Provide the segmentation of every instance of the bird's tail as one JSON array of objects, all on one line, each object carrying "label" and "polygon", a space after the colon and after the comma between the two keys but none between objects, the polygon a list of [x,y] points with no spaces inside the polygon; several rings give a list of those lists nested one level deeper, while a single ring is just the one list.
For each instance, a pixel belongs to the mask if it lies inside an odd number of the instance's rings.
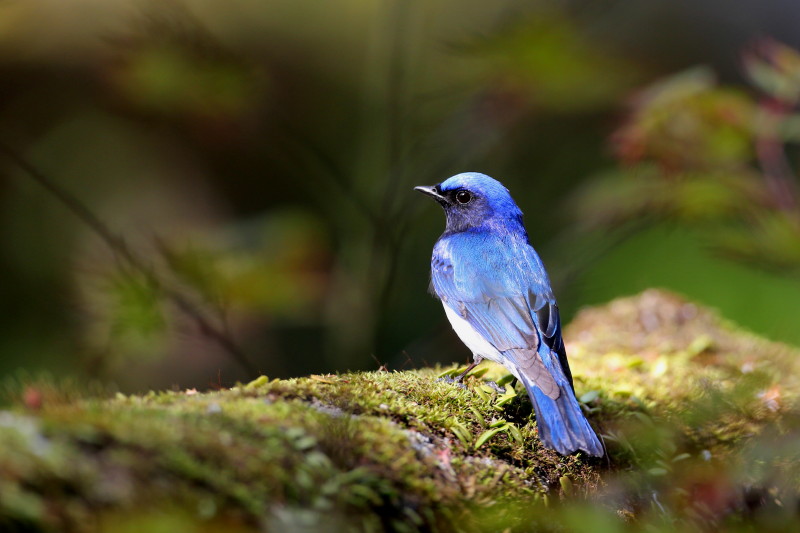
[{"label": "bird's tail", "polygon": [[522,380],[528,392],[534,407],[540,440],[547,446],[564,455],[570,454],[578,450],[582,450],[591,455],[599,457],[604,456],[604,449],[596,434],[585,417],[570,385],[564,380],[559,380],[560,396],[554,400],[541,391],[538,387],[532,384],[523,376]]}]

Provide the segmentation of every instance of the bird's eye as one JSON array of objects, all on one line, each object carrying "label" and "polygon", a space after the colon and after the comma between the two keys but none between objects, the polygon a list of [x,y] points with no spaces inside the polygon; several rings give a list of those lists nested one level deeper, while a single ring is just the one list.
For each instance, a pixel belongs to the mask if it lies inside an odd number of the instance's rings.
[{"label": "bird's eye", "polygon": [[472,200],[472,196],[470,192],[465,190],[461,190],[463,191],[459,191],[456,195],[455,198],[457,202],[463,205],[468,203]]}]

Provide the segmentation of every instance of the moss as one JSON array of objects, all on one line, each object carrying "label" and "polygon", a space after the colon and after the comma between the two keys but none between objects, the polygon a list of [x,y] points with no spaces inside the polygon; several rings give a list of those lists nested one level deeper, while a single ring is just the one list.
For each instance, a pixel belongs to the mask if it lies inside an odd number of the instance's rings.
[{"label": "moss", "polygon": [[[23,530],[251,530],[464,531],[569,527],[579,515],[627,529],[689,523],[719,524],[735,515],[744,521],[745,488],[762,491],[761,507],[796,494],[795,433],[800,432],[797,408],[797,351],[736,330],[710,312],[668,293],[653,291],[581,313],[566,331],[578,396],[608,445],[608,458],[563,457],[540,446],[529,402],[522,392],[512,390],[502,367],[488,365],[466,379],[463,388],[437,379],[457,368],[364,372],[271,381],[263,376],[250,383],[217,392],[153,392],[140,396],[80,399],[74,395],[44,394],[31,404],[31,383],[19,404],[0,413],[0,528]],[[489,379],[505,385],[505,390],[486,385]]]}]

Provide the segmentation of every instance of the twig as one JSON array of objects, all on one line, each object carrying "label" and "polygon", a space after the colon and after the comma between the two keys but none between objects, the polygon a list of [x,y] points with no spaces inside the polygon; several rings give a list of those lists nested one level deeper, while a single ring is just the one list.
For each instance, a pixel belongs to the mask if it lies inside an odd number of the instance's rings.
[{"label": "twig", "polygon": [[374,361],[379,365],[378,370],[378,372],[388,372],[388,368],[385,363],[381,363],[379,359],[373,354],[372,353],[370,354]]},{"label": "twig", "polygon": [[54,197],[101,238],[106,245],[124,262],[130,267],[144,276],[148,284],[154,289],[159,291],[179,309],[193,320],[201,333],[214,341],[221,347],[249,374],[255,375],[257,371],[245,354],[229,335],[215,327],[202,311],[194,306],[182,293],[165,285],[151,267],[132,251],[123,237],[115,234],[82,202],[75,196],[50,179],[11,147],[0,142],[0,152]]}]

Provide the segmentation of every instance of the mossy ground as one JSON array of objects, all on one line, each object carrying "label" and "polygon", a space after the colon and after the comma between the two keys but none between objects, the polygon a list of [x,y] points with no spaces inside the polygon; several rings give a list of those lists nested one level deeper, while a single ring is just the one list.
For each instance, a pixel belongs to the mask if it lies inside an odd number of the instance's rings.
[{"label": "mossy ground", "polygon": [[[668,293],[651,291],[582,313],[565,332],[577,391],[592,421],[607,442],[608,458],[563,457],[540,446],[528,398],[511,388],[501,366],[480,367],[460,387],[436,379],[456,368],[390,372],[382,371],[275,380],[262,377],[248,384],[215,392],[163,392],[108,399],[64,398],[41,384],[27,384],[27,396],[0,415],[0,529],[27,531],[67,530],[78,531],[418,531],[639,530],[784,528],[798,523],[800,428],[797,400],[798,352],[741,332],[709,312]],[[500,392],[486,383],[490,379],[500,384]]]}]

